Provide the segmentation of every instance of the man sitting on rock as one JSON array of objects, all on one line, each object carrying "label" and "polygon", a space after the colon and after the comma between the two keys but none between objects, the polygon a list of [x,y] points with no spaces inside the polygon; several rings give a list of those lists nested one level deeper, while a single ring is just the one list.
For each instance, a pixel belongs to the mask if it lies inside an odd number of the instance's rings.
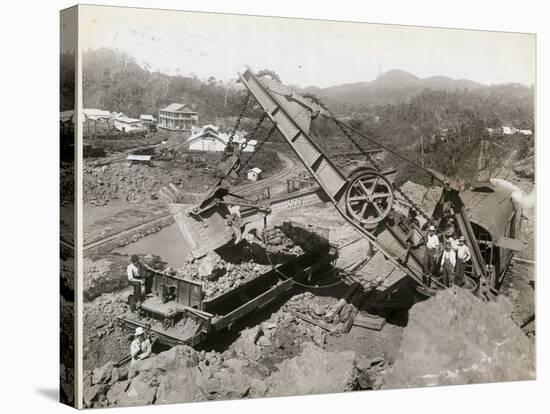
[{"label": "man sitting on rock", "polygon": [[152,349],[152,344],[149,338],[145,337],[145,333],[143,327],[137,327],[134,336],[136,338],[132,341],[130,349],[131,357],[131,364],[133,364],[150,356]]}]

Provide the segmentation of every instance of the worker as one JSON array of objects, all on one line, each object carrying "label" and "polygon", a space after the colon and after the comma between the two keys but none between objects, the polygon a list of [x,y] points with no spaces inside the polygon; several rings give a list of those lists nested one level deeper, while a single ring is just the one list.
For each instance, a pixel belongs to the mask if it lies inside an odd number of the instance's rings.
[{"label": "worker", "polygon": [[431,276],[433,275],[434,265],[435,260],[437,256],[439,247],[439,239],[436,234],[436,230],[434,226],[430,225],[428,230],[428,234],[426,238],[426,250],[424,255],[423,264],[424,271],[423,278],[424,283],[429,285]]},{"label": "worker", "polygon": [[447,237],[447,241],[451,243],[451,248],[456,252],[458,248],[459,244],[459,237],[455,234],[453,232],[453,234]]},{"label": "worker", "polygon": [[137,327],[134,335],[134,339],[131,344],[130,348],[131,360],[131,365],[138,361],[145,359],[151,355],[152,349],[152,344],[149,338],[145,336],[145,330],[141,327]]},{"label": "worker", "polygon": [[464,286],[464,274],[466,263],[470,261],[471,257],[470,249],[465,243],[465,237],[461,236],[458,241],[458,246],[456,250],[457,261],[456,266],[455,279],[455,283],[459,286]]},{"label": "worker", "polygon": [[449,288],[454,279],[454,271],[456,264],[456,254],[452,247],[451,243],[447,242],[444,249],[441,260],[442,283]]},{"label": "worker", "polygon": [[142,288],[145,284],[144,270],[142,264],[141,264],[137,255],[132,255],[131,258],[130,263],[127,267],[127,275],[130,285],[134,287],[133,297],[134,303],[141,301],[142,292]]}]

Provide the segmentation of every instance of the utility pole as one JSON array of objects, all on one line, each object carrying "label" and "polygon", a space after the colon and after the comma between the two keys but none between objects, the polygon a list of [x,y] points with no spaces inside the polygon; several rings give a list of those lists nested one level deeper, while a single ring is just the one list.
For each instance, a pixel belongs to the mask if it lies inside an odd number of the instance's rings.
[{"label": "utility pole", "polygon": [[424,169],[424,149],[423,140],[423,136],[422,134],[420,138],[421,150],[421,164]]}]

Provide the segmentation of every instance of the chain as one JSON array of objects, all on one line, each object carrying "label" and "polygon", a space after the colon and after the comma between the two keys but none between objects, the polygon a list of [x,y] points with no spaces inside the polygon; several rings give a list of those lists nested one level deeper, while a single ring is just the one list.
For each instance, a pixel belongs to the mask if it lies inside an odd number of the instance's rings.
[{"label": "chain", "polygon": [[[355,140],[347,129],[342,126],[331,114],[331,119],[333,120],[340,130],[355,146],[367,159],[375,168],[380,173],[383,169],[381,166],[370,153],[363,149],[359,142]],[[431,218],[423,211],[421,207],[414,202],[403,190],[395,186],[391,182],[393,190],[398,193],[409,203],[411,207],[416,213],[421,215],[427,222],[432,222]]]},{"label": "chain", "polygon": [[267,112],[263,112],[253,131],[250,133],[246,135],[245,139],[246,140],[241,143],[240,148],[241,152],[245,150],[248,145],[250,140],[256,135],[263,122],[267,116]]},{"label": "chain", "polygon": [[261,149],[266,142],[268,142],[277,128],[276,124],[273,124],[272,128],[271,128],[266,137],[266,138],[259,142],[259,143],[255,148],[254,152],[247,158],[243,164],[243,168],[247,166],[254,157]]},{"label": "chain", "polygon": [[239,127],[250,100],[250,92],[247,92],[247,93],[244,104],[241,108],[240,112],[236,121],[231,131],[223,154],[226,155],[229,153],[229,147],[230,149],[235,135]]},{"label": "chain", "polygon": [[[233,173],[237,174],[244,168],[245,168],[255,155],[270,138],[276,129],[276,125],[274,124],[265,139],[259,142],[252,153],[244,162],[240,162],[240,155],[239,157],[239,161],[234,163],[231,168],[224,176],[220,178],[219,183],[220,184],[229,177]],[[229,154],[229,148],[230,148],[249,102],[251,94],[247,93],[246,99],[242,107],[239,115],[231,132],[222,156],[226,158]],[[248,146],[252,138],[256,136],[263,122],[267,117],[267,113],[263,112],[251,133],[247,134],[244,141],[240,145],[240,152],[243,152],[246,147]]]}]

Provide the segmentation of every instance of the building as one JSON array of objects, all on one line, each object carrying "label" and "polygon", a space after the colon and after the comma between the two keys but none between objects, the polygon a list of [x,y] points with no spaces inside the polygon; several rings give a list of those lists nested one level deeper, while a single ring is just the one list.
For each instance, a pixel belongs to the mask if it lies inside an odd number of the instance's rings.
[{"label": "building", "polygon": [[97,109],[93,108],[86,108],[82,110],[85,117],[85,121],[91,120],[92,121],[108,121],[112,119],[114,115],[110,112],[106,110]]},{"label": "building", "polygon": [[113,122],[113,126],[119,131],[125,133],[143,129],[142,122],[138,119],[127,117],[123,115],[115,118]]},{"label": "building", "polygon": [[158,127],[161,128],[174,131],[189,131],[198,124],[198,114],[185,104],[173,103],[159,110],[159,120]]},{"label": "building", "polygon": [[503,135],[512,135],[516,133],[517,132],[516,128],[508,126],[502,126],[502,131]]},{"label": "building", "polygon": [[[220,132],[218,127],[211,125],[206,125],[201,128],[192,128],[192,134],[185,143],[187,144],[190,151],[222,152],[225,149],[229,140],[229,134]],[[234,145],[239,146],[246,140],[241,133],[237,132],[234,136],[233,141]],[[257,144],[257,141],[251,139],[243,152],[252,152]]]},{"label": "building", "polygon": [[248,180],[253,181],[258,181],[261,177],[262,170],[260,168],[256,167],[251,169],[250,169],[247,174],[247,176]]},{"label": "building", "polygon": [[150,125],[156,123],[156,119],[151,115],[147,114],[143,114],[141,115],[140,116],[140,121],[145,125]]}]

